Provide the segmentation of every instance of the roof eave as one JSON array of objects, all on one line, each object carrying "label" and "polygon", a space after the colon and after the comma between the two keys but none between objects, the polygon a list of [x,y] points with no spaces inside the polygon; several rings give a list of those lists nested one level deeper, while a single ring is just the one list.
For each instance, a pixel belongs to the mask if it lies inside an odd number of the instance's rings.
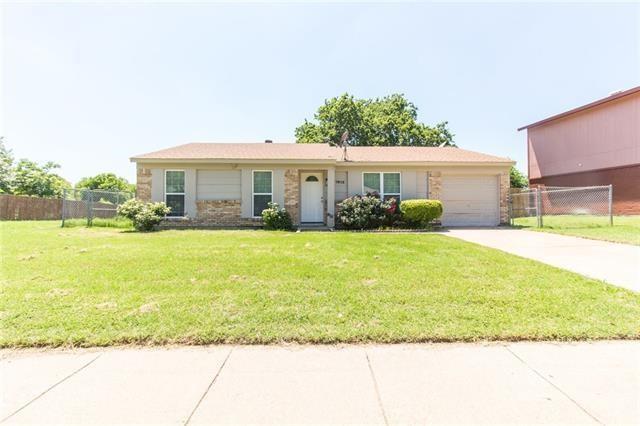
[{"label": "roof eave", "polygon": [[431,166],[502,166],[513,165],[517,162],[513,160],[505,160],[503,161],[423,161],[387,161],[383,162],[377,161],[339,161],[336,165],[343,166],[414,166],[418,167]]},{"label": "roof eave", "polygon": [[249,164],[322,164],[342,166],[410,166],[424,167],[425,166],[507,166],[514,165],[515,161],[506,159],[495,161],[389,161],[337,161],[333,159],[248,159],[195,159],[149,158],[131,157],[130,161],[136,163],[149,163],[153,164],[172,163],[194,164],[203,163],[226,164],[226,163]]},{"label": "roof eave", "polygon": [[250,164],[297,164],[301,163],[308,164],[333,164],[337,161],[334,159],[258,159],[214,158],[181,159],[177,158],[155,158],[131,157],[129,161],[136,163],[140,162],[143,163],[183,163],[187,164],[208,163],[223,164],[227,163]]},{"label": "roof eave", "polygon": [[518,128],[517,131],[539,126],[571,115],[621,98],[635,93],[640,91],[640,85],[627,90],[619,92],[609,96],[561,113],[552,116],[525,126]]}]

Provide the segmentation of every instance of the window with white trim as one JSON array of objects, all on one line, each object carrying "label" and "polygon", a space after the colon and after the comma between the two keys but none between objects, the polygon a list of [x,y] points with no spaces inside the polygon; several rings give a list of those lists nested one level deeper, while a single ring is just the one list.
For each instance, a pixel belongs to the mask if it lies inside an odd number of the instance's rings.
[{"label": "window with white trim", "polygon": [[400,203],[401,191],[401,176],[399,172],[391,172],[387,173],[381,172],[363,172],[363,194],[370,193],[376,194],[385,201],[394,198]]},{"label": "window with white trim", "polygon": [[165,204],[172,209],[167,216],[178,217],[184,216],[185,198],[185,172],[182,170],[165,170]]},{"label": "window with white trim", "polygon": [[253,205],[252,209],[254,217],[260,217],[264,209],[268,208],[268,203],[272,201],[273,195],[273,180],[272,171],[267,171],[253,170],[252,187],[252,203]]}]

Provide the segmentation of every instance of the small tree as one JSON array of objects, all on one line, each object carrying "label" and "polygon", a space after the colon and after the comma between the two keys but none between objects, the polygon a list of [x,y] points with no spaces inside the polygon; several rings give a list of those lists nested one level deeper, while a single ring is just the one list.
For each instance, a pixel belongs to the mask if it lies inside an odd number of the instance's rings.
[{"label": "small tree", "polygon": [[513,165],[510,170],[510,184],[511,188],[524,188],[528,187],[528,180],[526,176],[522,173]]}]

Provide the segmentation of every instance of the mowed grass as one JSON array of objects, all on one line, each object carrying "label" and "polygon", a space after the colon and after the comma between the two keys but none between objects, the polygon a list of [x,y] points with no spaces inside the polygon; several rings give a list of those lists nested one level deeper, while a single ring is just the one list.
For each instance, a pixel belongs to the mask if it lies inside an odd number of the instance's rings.
[{"label": "mowed grass", "polygon": [[514,225],[530,228],[532,230],[575,236],[586,238],[616,242],[629,244],[640,245],[640,215],[632,216],[614,216],[612,227],[609,222],[609,217],[599,216],[582,216],[560,215],[558,216],[543,216],[543,228],[537,228],[537,222],[535,217],[521,218],[514,219]]},{"label": "mowed grass", "polygon": [[[95,227],[117,228],[122,229],[133,229],[133,225],[132,221],[126,218],[120,217],[116,217],[112,218],[94,218],[92,221],[92,226]],[[87,227],[87,219],[85,218],[83,219],[79,218],[77,219],[66,219],[64,226],[65,228],[82,227]]]},{"label": "mowed grass", "polygon": [[77,345],[246,343],[308,342],[314,343],[460,341],[488,340],[640,338],[640,295],[532,261],[437,234],[333,233],[292,233],[253,231],[165,231],[145,234],[108,228],[59,228],[59,222],[1,222],[2,254],[0,309],[2,347]]}]

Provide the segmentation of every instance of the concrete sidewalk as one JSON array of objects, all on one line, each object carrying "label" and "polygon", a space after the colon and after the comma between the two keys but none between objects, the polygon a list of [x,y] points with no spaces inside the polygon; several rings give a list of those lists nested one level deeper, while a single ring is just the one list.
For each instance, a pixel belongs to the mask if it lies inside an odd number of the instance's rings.
[{"label": "concrete sidewalk", "polygon": [[479,244],[538,261],[575,272],[589,277],[605,281],[611,284],[640,292],[640,247],[636,246],[555,234],[507,228],[452,229],[442,232],[442,234]]},{"label": "concrete sidewalk", "polygon": [[496,344],[446,344],[359,346],[300,346],[278,347],[243,346],[101,349],[69,351],[2,351],[0,365],[2,388],[1,418],[7,423],[152,423],[175,424],[238,423],[360,423],[383,424],[416,423],[579,423],[633,424],[640,419],[640,342],[620,341],[571,344],[537,343]]}]

